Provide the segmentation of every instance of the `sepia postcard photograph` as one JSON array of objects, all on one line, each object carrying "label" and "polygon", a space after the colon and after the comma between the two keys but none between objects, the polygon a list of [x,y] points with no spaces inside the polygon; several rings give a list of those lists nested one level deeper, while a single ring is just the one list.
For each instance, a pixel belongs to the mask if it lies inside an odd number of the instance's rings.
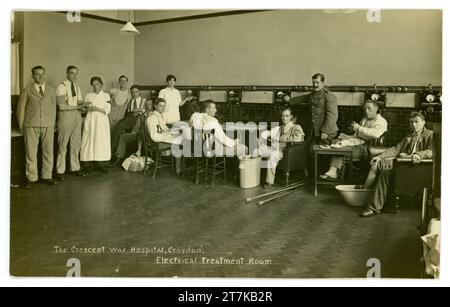
[{"label": "sepia postcard photograph", "polygon": [[443,9],[309,9],[117,9],[113,7],[102,10],[11,10],[10,69],[10,222],[10,276],[15,277],[131,277],[332,279],[440,279],[441,161],[443,78]]}]

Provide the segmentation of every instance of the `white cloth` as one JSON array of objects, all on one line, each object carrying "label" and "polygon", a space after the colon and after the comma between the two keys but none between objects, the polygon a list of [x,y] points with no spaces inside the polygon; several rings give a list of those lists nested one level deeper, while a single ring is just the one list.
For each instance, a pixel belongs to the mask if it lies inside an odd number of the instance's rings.
[{"label": "white cloth", "polygon": [[150,134],[150,138],[155,142],[160,142],[174,144],[181,144],[183,140],[182,134],[176,133],[172,134],[168,127],[167,127],[165,119],[161,113],[155,111],[151,113],[147,119],[147,128]]},{"label": "white cloth", "polygon": [[112,95],[114,97],[114,101],[115,105],[119,106],[123,106],[130,98],[131,100],[131,95],[129,91],[127,90],[124,91],[116,88],[114,88],[110,90],[110,95]]},{"label": "white cloth", "polygon": [[179,108],[181,104],[182,101],[180,91],[174,88],[171,88],[173,89],[166,87],[168,88],[162,89],[159,93],[158,98],[162,98],[165,99],[166,103],[166,109],[163,115],[167,123],[172,124],[176,122],[180,121],[180,115]]},{"label": "white cloth", "polygon": [[388,125],[387,121],[379,114],[378,114],[376,118],[371,120],[366,119],[368,118],[363,118],[361,122],[360,123],[360,127],[356,133],[355,132],[355,136],[361,139],[366,140],[376,139],[380,137],[387,131]]},{"label": "white cloth", "polygon": [[70,81],[66,79],[59,84],[56,91],[56,95],[59,96],[65,96],[66,102],[69,106],[73,106],[74,107],[78,105],[78,102],[83,100],[82,98],[82,94],[80,88],[75,84],[74,83],[76,94],[76,96],[72,96],[71,83]]},{"label": "white cloth", "polygon": [[432,219],[430,222],[428,232],[427,234],[421,237],[423,243],[424,259],[426,266],[426,272],[435,278],[439,278],[440,272],[440,237],[441,227],[440,220],[436,219]]},{"label": "white cloth", "polygon": [[13,42],[15,43],[11,43],[11,95],[20,95],[20,67],[19,62],[20,64],[19,57],[19,42]]},{"label": "white cloth", "polygon": [[205,113],[194,113],[190,119],[190,125],[196,129],[209,130],[214,130],[215,134],[214,135],[216,141],[228,147],[232,147],[236,146],[235,140],[228,137],[223,130],[223,129],[219,122],[216,118],[209,115]]},{"label": "white cloth", "polygon": [[111,107],[109,103],[111,97],[106,93],[102,91],[99,93],[90,93],[86,95],[85,101],[92,105],[105,110],[106,114],[95,111],[88,112],[84,123],[80,156],[80,161],[107,161],[111,159],[110,130],[108,116],[111,110]]}]

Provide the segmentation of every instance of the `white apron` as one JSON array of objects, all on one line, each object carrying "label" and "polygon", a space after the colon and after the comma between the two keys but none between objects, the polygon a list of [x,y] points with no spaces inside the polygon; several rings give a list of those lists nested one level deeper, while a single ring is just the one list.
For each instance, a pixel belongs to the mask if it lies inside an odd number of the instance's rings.
[{"label": "white apron", "polygon": [[107,114],[104,114],[100,112],[88,112],[84,123],[80,156],[80,161],[107,161],[111,159],[110,130],[108,115],[111,110],[111,106],[108,102],[110,99],[109,95],[102,91],[98,94],[92,93],[87,94],[85,101],[88,102],[97,107],[105,110]]}]

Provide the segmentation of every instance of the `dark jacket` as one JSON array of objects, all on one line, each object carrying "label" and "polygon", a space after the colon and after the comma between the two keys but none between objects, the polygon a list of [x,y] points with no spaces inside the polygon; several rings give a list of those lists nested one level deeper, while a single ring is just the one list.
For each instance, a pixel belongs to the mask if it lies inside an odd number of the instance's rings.
[{"label": "dark jacket", "polygon": [[338,115],[338,108],[337,99],[335,95],[327,90],[325,89],[318,92],[313,92],[307,95],[293,98],[290,102],[291,105],[295,105],[307,102],[311,105],[311,110],[312,120],[314,128],[314,134],[316,137],[321,135],[321,133],[325,133],[329,135],[336,135],[339,129],[337,125]]},{"label": "dark jacket", "polygon": [[[418,144],[414,153],[419,155],[423,159],[428,159],[433,158],[433,131],[424,128],[423,131],[416,136]],[[379,156],[381,158],[393,158],[397,157],[400,153],[413,154],[414,141],[415,139],[413,134],[408,134],[401,142],[394,146],[388,149]]]}]

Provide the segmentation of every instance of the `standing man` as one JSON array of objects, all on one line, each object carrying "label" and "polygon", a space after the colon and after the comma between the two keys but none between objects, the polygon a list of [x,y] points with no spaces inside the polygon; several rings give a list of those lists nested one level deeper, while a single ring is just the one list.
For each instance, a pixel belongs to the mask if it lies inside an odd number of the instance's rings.
[{"label": "standing man", "polygon": [[325,88],[325,76],[320,73],[312,75],[313,92],[304,97],[304,96],[295,97],[290,102],[291,105],[295,105],[301,103],[306,98],[311,107],[312,122],[314,130],[314,144],[318,144],[320,142],[329,143],[336,138],[338,130],[337,122],[338,118],[338,108],[336,96]]},{"label": "standing man", "polygon": [[175,88],[176,78],[174,75],[167,75],[166,80],[168,86],[160,91],[158,97],[164,99],[167,104],[166,109],[163,114],[165,120],[167,124],[173,124],[180,121],[180,115],[179,108],[187,102],[192,100],[193,98],[192,96],[188,97],[183,100],[181,99],[181,95],[178,89]]},{"label": "standing man", "polygon": [[54,127],[56,119],[56,91],[45,83],[45,68],[41,66],[36,66],[32,68],[33,84],[23,90],[18,102],[17,113],[19,127],[24,136],[26,155],[26,165],[27,189],[31,188],[38,180],[38,163],[37,158],[39,143],[41,143],[42,153],[42,172],[41,174],[42,182],[49,185],[54,185],[55,181],[52,178],[53,165],[54,159],[53,155]]},{"label": "standing man", "polygon": [[129,101],[130,101],[131,97],[130,91],[128,89],[128,81],[129,83],[128,77],[123,75],[119,77],[119,88],[114,88],[110,90],[111,106],[111,113],[108,115],[111,132],[113,131],[117,123],[122,120],[127,110]]},{"label": "standing man", "polygon": [[64,176],[66,169],[66,156],[68,143],[70,142],[70,169],[73,174],[79,176],[85,176],[81,171],[79,157],[81,146],[81,138],[82,124],[81,111],[83,108],[83,102],[81,90],[76,83],[78,72],[78,68],[75,66],[69,66],[66,70],[66,79],[57,87],[56,98],[58,109],[58,125],[59,129],[58,136],[58,141],[57,170],[56,179],[60,181],[64,181]]}]

